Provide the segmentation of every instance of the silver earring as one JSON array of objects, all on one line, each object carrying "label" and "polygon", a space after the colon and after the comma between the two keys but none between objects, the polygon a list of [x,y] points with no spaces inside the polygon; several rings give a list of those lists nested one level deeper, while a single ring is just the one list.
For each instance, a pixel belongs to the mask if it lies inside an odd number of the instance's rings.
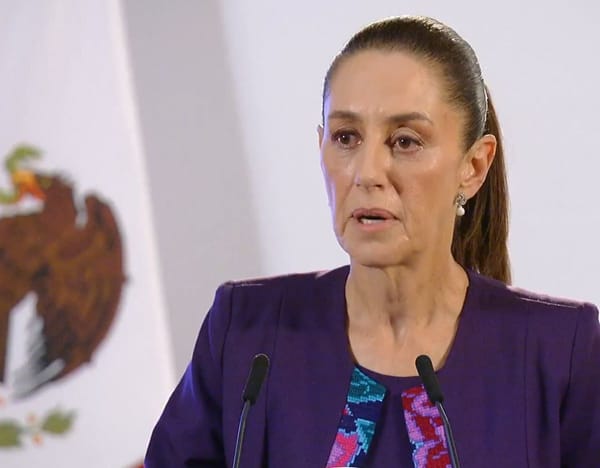
[{"label": "silver earring", "polygon": [[456,207],[456,215],[460,217],[461,217],[465,214],[465,210],[464,205],[466,204],[467,200],[464,194],[465,193],[459,192],[457,196],[455,201]]}]

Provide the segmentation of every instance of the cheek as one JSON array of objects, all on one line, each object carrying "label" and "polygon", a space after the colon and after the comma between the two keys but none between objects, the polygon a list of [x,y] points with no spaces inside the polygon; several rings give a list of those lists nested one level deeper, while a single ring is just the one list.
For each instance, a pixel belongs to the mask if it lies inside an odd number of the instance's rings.
[{"label": "cheek", "polygon": [[330,206],[332,206],[334,200],[333,187],[334,186],[332,174],[330,168],[327,164],[323,157],[321,159],[321,168],[324,180],[326,190],[329,203]]},{"label": "cheek", "polygon": [[352,178],[349,174],[348,168],[341,164],[333,162],[326,155],[321,160],[321,165],[325,183],[327,194],[334,230],[338,236],[344,229],[344,222],[346,218],[344,207],[344,203],[347,198],[348,193],[352,186]]},{"label": "cheek", "polygon": [[435,223],[451,211],[454,195],[455,178],[453,174],[456,168],[452,167],[442,158],[433,158],[428,164],[420,166],[417,170],[402,174],[405,182],[403,197],[409,211],[420,218],[420,224],[426,224]]},{"label": "cheek", "polygon": [[343,194],[347,189],[348,182],[347,172],[344,167],[339,164],[332,163],[331,159],[324,156],[321,163],[324,178],[329,202],[333,209],[343,198]]}]

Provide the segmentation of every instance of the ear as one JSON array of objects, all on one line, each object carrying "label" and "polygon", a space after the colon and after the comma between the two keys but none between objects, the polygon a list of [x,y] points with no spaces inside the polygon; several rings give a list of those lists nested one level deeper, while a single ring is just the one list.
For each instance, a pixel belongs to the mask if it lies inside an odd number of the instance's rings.
[{"label": "ear", "polygon": [[497,141],[494,135],[486,134],[475,142],[466,154],[463,163],[463,168],[461,172],[460,189],[465,195],[468,200],[475,195],[484,183],[496,153]]},{"label": "ear", "polygon": [[319,148],[321,148],[323,140],[324,133],[324,129],[322,125],[319,124],[317,127],[318,137]]}]

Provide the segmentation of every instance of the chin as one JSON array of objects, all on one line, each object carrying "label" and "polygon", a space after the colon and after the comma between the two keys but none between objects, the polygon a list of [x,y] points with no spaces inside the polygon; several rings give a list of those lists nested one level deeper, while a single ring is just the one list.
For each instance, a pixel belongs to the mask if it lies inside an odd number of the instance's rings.
[{"label": "chin", "polygon": [[408,252],[404,249],[397,248],[391,249],[389,247],[379,246],[367,246],[369,247],[364,249],[362,245],[361,248],[353,248],[345,250],[349,254],[352,264],[372,268],[383,268],[397,266],[407,262]]}]

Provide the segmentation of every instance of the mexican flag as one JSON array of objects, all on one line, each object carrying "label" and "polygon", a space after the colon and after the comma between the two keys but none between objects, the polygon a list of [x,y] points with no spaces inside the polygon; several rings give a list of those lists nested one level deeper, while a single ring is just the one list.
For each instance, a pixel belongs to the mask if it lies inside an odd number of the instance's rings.
[{"label": "mexican flag", "polygon": [[4,467],[45,466],[104,468],[139,465],[153,426],[173,386],[174,378],[160,282],[143,148],[139,133],[119,1],[91,2],[56,0],[41,2],[12,2],[3,6],[0,18],[0,249],[0,465]]}]

